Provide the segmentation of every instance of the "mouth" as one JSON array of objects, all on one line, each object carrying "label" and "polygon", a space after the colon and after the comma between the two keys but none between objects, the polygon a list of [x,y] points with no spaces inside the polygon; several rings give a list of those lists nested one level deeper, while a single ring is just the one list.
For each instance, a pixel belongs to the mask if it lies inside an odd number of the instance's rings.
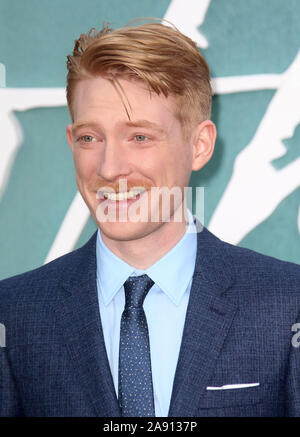
[{"label": "mouth", "polygon": [[98,191],[96,196],[98,200],[100,203],[105,202],[108,204],[123,205],[127,205],[131,203],[140,199],[143,194],[148,191],[144,188],[134,188],[130,190],[125,192],[107,192],[99,190]]}]

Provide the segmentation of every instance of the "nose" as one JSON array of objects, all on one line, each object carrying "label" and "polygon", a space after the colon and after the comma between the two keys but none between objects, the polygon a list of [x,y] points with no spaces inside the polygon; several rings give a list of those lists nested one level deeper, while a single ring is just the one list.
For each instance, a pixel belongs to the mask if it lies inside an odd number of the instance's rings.
[{"label": "nose", "polygon": [[121,141],[111,140],[106,140],[100,158],[97,171],[99,177],[108,181],[113,181],[118,179],[122,176],[127,176],[130,172],[130,168],[129,155],[127,151],[126,152],[126,147],[122,146]]}]

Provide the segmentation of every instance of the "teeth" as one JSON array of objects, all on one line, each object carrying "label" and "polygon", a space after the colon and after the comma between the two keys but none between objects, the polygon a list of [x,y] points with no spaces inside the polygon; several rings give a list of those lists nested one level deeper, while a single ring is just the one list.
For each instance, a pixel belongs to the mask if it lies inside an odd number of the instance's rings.
[{"label": "teeth", "polygon": [[119,200],[125,200],[134,198],[145,190],[131,190],[128,192],[110,193],[103,193],[103,195],[106,199],[114,201]]}]

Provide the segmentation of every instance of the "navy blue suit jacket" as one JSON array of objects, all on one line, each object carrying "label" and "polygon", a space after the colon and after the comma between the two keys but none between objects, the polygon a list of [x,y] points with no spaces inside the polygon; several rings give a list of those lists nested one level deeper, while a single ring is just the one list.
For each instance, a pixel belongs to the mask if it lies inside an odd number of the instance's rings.
[{"label": "navy blue suit jacket", "polygon": [[[224,243],[205,229],[198,236],[197,258],[181,346],[173,387],[169,416],[197,417],[204,416],[300,416],[300,348],[292,347],[292,326],[299,321],[298,314],[300,307],[300,266],[280,261],[251,251]],[[0,347],[0,416],[119,416],[120,412],[107,357],[99,312],[96,279],[96,232],[83,247],[37,269],[0,282],[0,321],[6,327],[6,347]],[[220,387],[225,385],[260,383],[252,387],[208,391],[206,387]]]}]

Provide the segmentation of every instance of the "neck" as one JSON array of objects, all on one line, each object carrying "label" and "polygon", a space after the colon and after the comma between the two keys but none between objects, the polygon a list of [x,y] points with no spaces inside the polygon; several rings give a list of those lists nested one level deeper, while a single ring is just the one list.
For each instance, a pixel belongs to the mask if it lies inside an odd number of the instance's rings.
[{"label": "neck", "polygon": [[117,256],[130,265],[137,269],[144,270],[148,268],[161,258],[177,244],[183,236],[187,228],[187,224],[184,220],[183,222],[166,222],[164,223],[154,231],[145,236],[138,239],[125,241],[121,240],[115,240],[108,238],[102,231],[101,233],[102,239],[105,245]]}]

